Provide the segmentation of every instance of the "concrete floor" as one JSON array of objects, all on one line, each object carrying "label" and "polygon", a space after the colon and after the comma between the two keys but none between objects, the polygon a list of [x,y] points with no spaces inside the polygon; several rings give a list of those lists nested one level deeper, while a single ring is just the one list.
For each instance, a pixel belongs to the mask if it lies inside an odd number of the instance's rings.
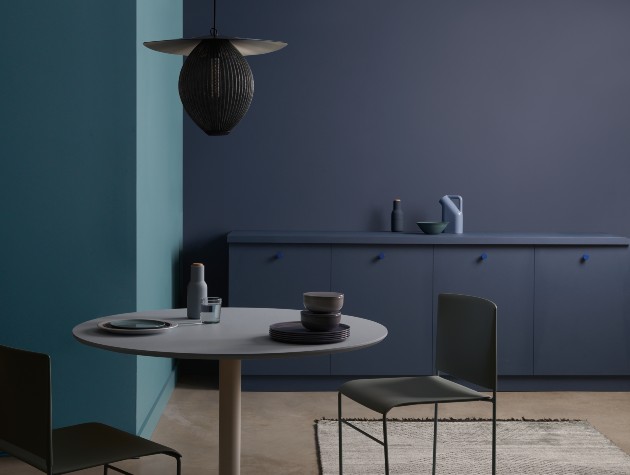
[{"label": "concrete floor", "polygon": [[[243,392],[242,400],[242,475],[288,474],[318,475],[315,446],[314,421],[319,418],[336,418],[336,393],[330,392]],[[218,433],[218,392],[213,385],[180,381],[175,390],[152,438],[183,453],[183,475],[217,475]],[[507,392],[498,394],[497,418],[549,418],[586,419],[620,448],[630,455],[630,392],[573,392],[511,393]],[[139,475],[175,475],[175,464],[172,458],[160,455],[121,463],[120,467]],[[491,417],[491,405],[486,403],[444,404],[440,412],[442,417]],[[0,475],[24,475],[41,473],[12,458],[0,458]],[[432,417],[432,408],[416,406],[392,410],[391,417]],[[375,417],[379,416],[349,401],[344,406],[344,415],[348,417]],[[103,469],[92,469],[74,473],[100,475]]]}]

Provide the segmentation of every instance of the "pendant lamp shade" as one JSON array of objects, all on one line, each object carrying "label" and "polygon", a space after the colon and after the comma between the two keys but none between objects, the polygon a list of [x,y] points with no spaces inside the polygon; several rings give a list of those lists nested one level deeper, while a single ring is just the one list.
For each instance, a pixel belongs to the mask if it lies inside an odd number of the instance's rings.
[{"label": "pendant lamp shade", "polygon": [[229,40],[217,38],[203,39],[190,53],[181,70],[179,78],[179,93],[184,109],[194,122],[208,135],[227,135],[239,122],[247,112],[253,98],[254,82],[251,70],[247,62]]},{"label": "pendant lamp shade", "polygon": [[171,54],[188,56],[180,72],[178,88],[183,107],[192,120],[208,135],[227,135],[239,122],[248,110],[253,98],[254,82],[251,70],[244,56],[263,54],[279,50],[288,44],[277,41],[218,36],[216,26],[216,0],[213,0],[213,12],[214,23],[209,36],[144,42],[144,46],[155,51]]}]

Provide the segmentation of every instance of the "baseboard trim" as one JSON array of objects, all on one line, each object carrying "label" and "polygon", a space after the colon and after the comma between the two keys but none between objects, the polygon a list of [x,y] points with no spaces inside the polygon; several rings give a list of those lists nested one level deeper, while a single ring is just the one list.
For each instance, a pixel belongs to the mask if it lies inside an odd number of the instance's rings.
[{"label": "baseboard trim", "polygon": [[137,435],[150,439],[154,431],[175,387],[177,376],[177,367],[175,364],[168,377],[160,391],[147,415],[140,426]]},{"label": "baseboard trim", "polygon": [[[598,391],[607,392],[630,391],[630,376],[574,377],[556,376],[533,377],[529,376],[498,377],[498,391],[511,392],[577,391]],[[387,376],[261,376],[243,375],[242,380],[242,391],[280,391],[284,392],[303,391],[313,392],[324,391],[336,391],[344,382],[354,379]]]}]

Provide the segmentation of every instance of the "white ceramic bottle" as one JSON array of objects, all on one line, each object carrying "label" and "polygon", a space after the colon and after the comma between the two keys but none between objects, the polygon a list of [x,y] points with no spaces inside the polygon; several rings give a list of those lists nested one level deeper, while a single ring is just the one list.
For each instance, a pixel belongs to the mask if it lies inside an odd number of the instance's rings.
[{"label": "white ceramic bottle", "polygon": [[204,265],[200,263],[192,263],[191,268],[190,280],[187,289],[187,317],[190,319],[200,319],[200,311],[201,299],[207,296],[207,285],[204,279]]}]

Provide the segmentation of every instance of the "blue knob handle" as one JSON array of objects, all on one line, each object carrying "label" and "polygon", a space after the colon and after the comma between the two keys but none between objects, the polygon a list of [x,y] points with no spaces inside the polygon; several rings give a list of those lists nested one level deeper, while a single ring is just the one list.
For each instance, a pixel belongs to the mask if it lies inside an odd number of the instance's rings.
[{"label": "blue knob handle", "polygon": [[275,255],[275,259],[280,259],[284,258],[284,252],[282,251],[278,251]]},{"label": "blue knob handle", "polygon": [[480,255],[480,260],[483,261],[487,260],[488,258],[487,252],[486,254],[485,252]]},{"label": "blue knob handle", "polygon": [[588,254],[583,254],[581,260],[584,262],[588,261],[590,259],[590,255]]},{"label": "blue knob handle", "polygon": [[382,252],[381,252],[377,255],[377,259],[380,260],[384,259],[385,258],[385,254]]}]

